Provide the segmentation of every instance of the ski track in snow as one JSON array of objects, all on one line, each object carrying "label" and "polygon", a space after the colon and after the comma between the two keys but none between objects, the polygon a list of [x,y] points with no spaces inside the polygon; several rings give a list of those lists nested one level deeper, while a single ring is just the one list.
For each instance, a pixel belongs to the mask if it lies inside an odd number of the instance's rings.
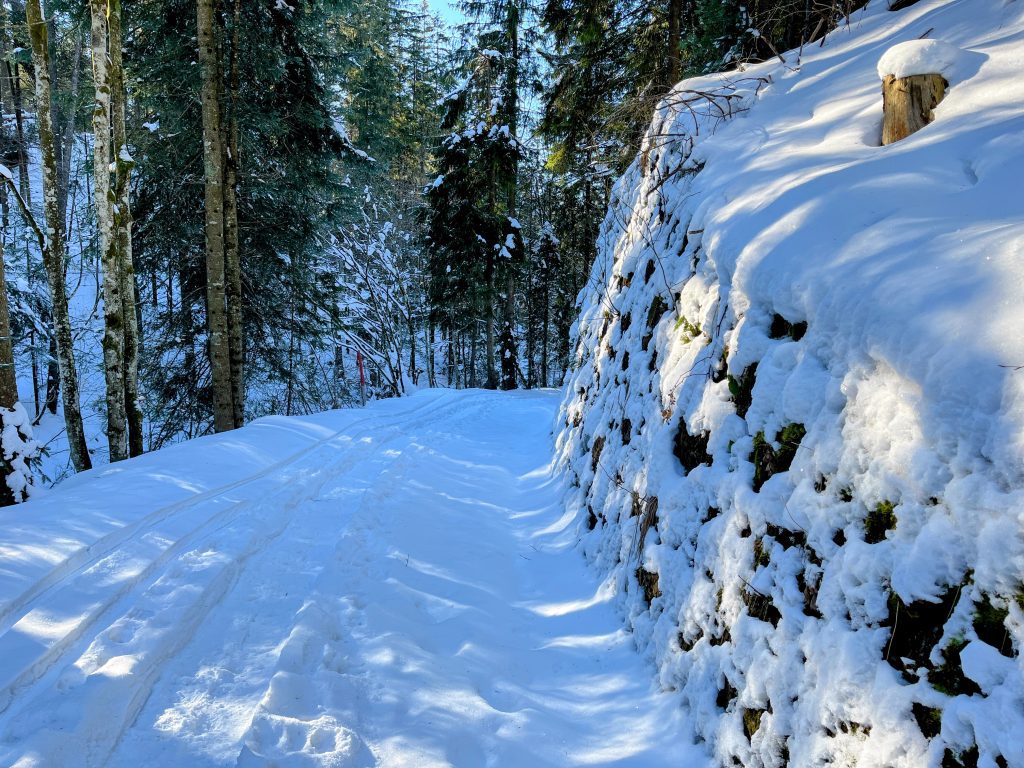
[{"label": "ski track in snow", "polygon": [[[83,549],[62,548],[34,580],[0,604],[0,766],[290,766],[391,767],[698,766],[708,763],[674,697],[658,693],[615,608],[611,583],[600,584],[578,554],[576,526],[562,511],[560,482],[550,474],[552,425],[558,394],[430,391],[399,401],[376,404],[338,427],[338,414],[310,417],[328,436],[247,476],[139,514]],[[104,485],[86,478],[66,495],[75,500]],[[178,451],[176,471],[188,466],[188,454]]]}]

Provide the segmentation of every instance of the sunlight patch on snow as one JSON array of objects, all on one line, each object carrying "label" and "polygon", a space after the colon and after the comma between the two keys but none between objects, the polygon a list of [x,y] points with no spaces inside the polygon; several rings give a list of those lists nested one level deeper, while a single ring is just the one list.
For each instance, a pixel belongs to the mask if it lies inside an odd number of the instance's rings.
[{"label": "sunlight patch on snow", "polygon": [[555,603],[533,604],[528,604],[521,606],[536,614],[545,617],[552,617],[563,616],[584,611],[597,605],[611,601],[616,593],[614,582],[609,579],[600,584],[598,588],[591,597]]}]

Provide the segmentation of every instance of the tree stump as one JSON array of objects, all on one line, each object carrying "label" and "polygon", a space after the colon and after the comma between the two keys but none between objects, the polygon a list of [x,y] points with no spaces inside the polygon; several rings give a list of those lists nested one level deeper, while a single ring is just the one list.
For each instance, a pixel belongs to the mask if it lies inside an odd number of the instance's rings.
[{"label": "tree stump", "polygon": [[924,74],[898,78],[892,75],[886,75],[883,79],[883,113],[882,144],[887,145],[900,140],[914,133],[934,120],[933,110],[944,97],[947,83],[941,74]]}]

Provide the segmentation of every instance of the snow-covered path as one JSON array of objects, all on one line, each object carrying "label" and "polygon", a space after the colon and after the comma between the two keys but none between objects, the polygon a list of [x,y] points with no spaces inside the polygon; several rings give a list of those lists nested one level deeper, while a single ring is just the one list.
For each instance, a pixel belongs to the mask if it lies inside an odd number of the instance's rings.
[{"label": "snow-covered path", "polygon": [[303,419],[269,419],[232,435],[205,439],[70,482],[62,489],[0,518],[0,765],[38,766],[466,766],[700,766],[705,753],[689,744],[687,726],[673,696],[654,693],[653,670],[638,657],[604,587],[575,550],[575,526],[561,514],[558,483],[549,476],[550,432],[558,394],[430,391],[406,399]]}]

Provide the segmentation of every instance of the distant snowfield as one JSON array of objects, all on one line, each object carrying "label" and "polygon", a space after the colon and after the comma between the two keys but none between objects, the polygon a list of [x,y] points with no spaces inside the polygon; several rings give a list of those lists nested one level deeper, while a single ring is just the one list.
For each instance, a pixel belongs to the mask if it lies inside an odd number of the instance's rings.
[{"label": "distant snowfield", "polygon": [[599,583],[578,554],[576,525],[561,513],[558,478],[552,477],[550,427],[558,405],[558,394],[431,391],[367,408],[303,418],[261,420],[237,432],[202,439],[73,478],[59,489],[0,516],[0,765],[33,766],[465,766],[699,766],[707,763],[674,696],[659,693],[614,608],[610,586]]}]

